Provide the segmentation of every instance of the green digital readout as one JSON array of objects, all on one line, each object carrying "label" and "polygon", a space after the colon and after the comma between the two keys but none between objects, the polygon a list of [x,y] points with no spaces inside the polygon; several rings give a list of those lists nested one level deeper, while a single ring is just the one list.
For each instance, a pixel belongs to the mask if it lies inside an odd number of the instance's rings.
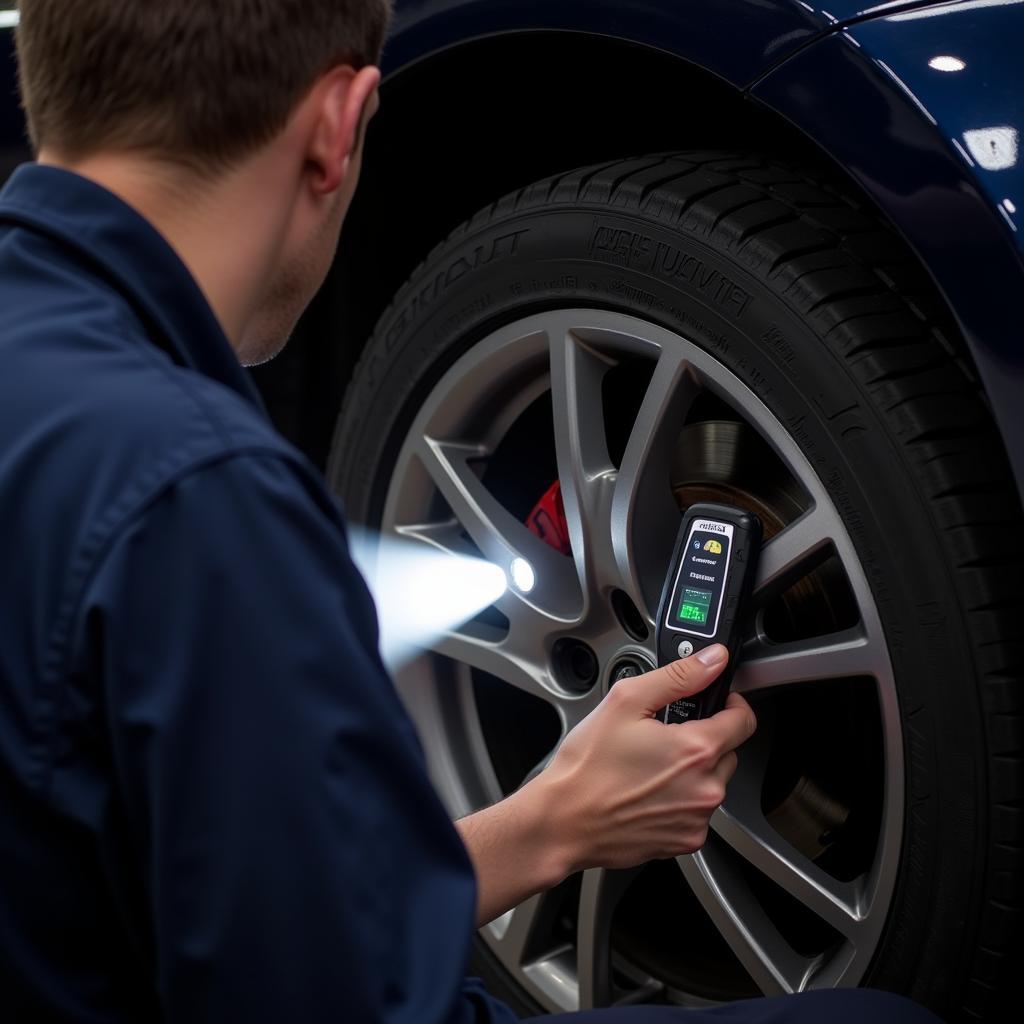
[{"label": "green digital readout", "polygon": [[707,622],[710,604],[712,599],[712,592],[684,587],[682,602],[676,617],[681,621],[701,625]]}]

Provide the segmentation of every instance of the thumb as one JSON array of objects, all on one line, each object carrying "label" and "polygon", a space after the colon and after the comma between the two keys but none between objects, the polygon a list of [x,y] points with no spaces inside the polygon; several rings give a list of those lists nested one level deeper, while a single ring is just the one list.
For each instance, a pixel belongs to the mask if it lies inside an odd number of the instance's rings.
[{"label": "thumb", "polygon": [[[704,649],[687,658],[669,663],[657,669],[629,681],[627,698],[629,703],[646,716],[652,716],[658,711],[675,700],[686,697],[701,691],[717,678],[728,661],[728,651],[722,644],[715,644]],[[616,688],[623,686],[624,681],[617,684]]]}]

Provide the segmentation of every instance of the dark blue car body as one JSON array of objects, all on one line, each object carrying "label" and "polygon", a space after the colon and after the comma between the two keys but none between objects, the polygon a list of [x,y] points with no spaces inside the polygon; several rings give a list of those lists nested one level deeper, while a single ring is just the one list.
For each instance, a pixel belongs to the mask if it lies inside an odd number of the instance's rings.
[{"label": "dark blue car body", "polygon": [[[470,106],[438,108],[438,132],[457,122],[463,135],[508,78],[524,69],[515,62],[527,42],[555,33],[597,88],[620,80],[644,97],[644,68],[657,66],[657,87],[649,102],[681,114],[678,138],[662,128],[656,142],[686,148],[690,142],[687,120],[711,93],[722,106],[704,111],[712,120],[730,120],[729,94],[764,133],[789,131],[834,162],[905,238],[930,274],[954,314],[1003,436],[1018,486],[1024,492],[1024,339],[1018,305],[1024,286],[1024,170],[1019,145],[1024,126],[1024,101],[1019,64],[1024,34],[1024,0],[963,0],[947,3],[788,0],[397,0],[395,26],[385,54],[384,107],[374,131],[390,138],[389,161],[420,158],[399,139],[414,138],[411,92],[465,96],[456,86],[470,84],[478,95]],[[434,195],[429,214],[415,191],[397,199],[392,182],[363,198],[349,231],[349,249],[363,249],[377,269],[371,282],[359,267],[339,261],[336,294],[361,294],[366,308],[346,325],[364,336],[389,295],[442,233],[504,190],[567,167],[521,156],[533,130],[543,139],[583,132],[593,144],[593,124],[576,116],[580,96],[559,99],[559,78],[547,79],[540,59],[528,72],[543,84],[544,108],[521,110],[519,121],[504,107],[510,147],[520,154],[490,171],[486,152],[445,195]],[[0,177],[28,154],[16,89],[11,31],[0,30]],[[380,220],[422,212],[420,232],[409,226],[401,256],[378,239]],[[290,424],[298,440],[322,458],[325,427],[336,411],[336,395],[309,431]],[[305,384],[326,376],[307,367],[295,370],[279,397],[285,423]],[[597,147],[578,140],[586,154],[619,156],[613,123]],[[343,380],[355,357],[334,360],[327,378]],[[928,61],[953,56],[957,70],[937,70]],[[673,96],[672,68],[680,74],[678,97]],[[501,130],[480,144],[496,146]],[[305,388],[303,406],[318,404]],[[451,162],[466,165],[461,153],[451,152]],[[743,121],[732,144],[743,145]],[[702,97],[692,103],[694,82]]]}]

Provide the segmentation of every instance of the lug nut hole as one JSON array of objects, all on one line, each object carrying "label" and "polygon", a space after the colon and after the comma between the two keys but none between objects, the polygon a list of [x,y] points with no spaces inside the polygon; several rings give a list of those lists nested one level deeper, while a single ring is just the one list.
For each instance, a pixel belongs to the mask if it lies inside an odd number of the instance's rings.
[{"label": "lug nut hole", "polygon": [[574,692],[585,692],[591,689],[597,680],[599,672],[599,664],[595,653],[586,643],[572,638],[562,638],[555,643],[553,650],[553,661],[560,681],[568,689]]},{"label": "lug nut hole", "polygon": [[635,604],[623,590],[615,590],[611,597],[611,604],[614,612],[620,624],[626,633],[633,639],[639,642],[647,641],[649,635],[649,629],[644,617],[637,608]]}]

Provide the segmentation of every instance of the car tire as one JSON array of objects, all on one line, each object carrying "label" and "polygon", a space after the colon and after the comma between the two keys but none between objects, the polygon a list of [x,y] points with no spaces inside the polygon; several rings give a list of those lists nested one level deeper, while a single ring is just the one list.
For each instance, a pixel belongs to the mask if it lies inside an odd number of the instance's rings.
[{"label": "car tire", "polygon": [[[547,310],[582,307],[629,316],[684,337],[724,366],[767,407],[808,459],[845,525],[881,617],[894,675],[904,749],[902,851],[883,933],[861,983],[905,993],[952,1020],[984,1020],[1010,970],[1006,957],[1020,933],[1022,819],[1022,517],[1013,479],[981,388],[945,311],[901,242],[862,204],[796,170],[756,156],[684,152],[629,160],[555,176],[505,197],[458,229],[431,253],[380,320],[351,384],[336,431],[328,477],[355,522],[379,526],[399,452],[415,415],[449,368],[500,325]],[[519,991],[496,961],[485,958],[482,967],[511,997]],[[538,1009],[535,1001],[521,995],[520,1010]]]}]

